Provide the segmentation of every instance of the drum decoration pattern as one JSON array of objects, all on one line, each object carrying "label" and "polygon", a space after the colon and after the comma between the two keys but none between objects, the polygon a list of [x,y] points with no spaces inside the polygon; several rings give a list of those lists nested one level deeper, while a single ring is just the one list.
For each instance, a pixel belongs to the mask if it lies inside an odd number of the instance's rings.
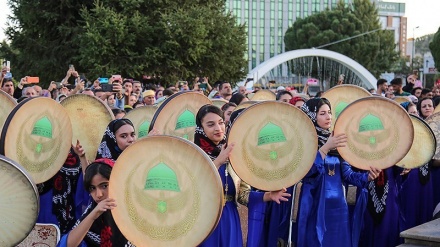
[{"label": "drum decoration pattern", "polygon": [[136,132],[138,138],[146,137],[148,134],[151,123],[152,120],[157,109],[157,107],[153,106],[143,106],[134,109],[127,113],[124,118],[131,120],[134,126],[137,133]]},{"label": "drum decoration pattern", "polygon": [[384,169],[394,165],[404,157],[411,147],[414,136],[414,128],[408,113],[399,105],[393,101],[382,97],[373,96],[358,100],[352,103],[341,112],[335,124],[334,133],[336,135],[344,132],[347,136],[347,142],[346,147],[341,147],[337,149],[344,159],[353,166],[361,169],[368,170],[373,166],[380,169]]},{"label": "drum decoration pattern", "polygon": [[291,186],[299,181],[306,175],[314,161],[316,155],[316,151],[318,146],[316,132],[313,124],[306,114],[296,107],[289,104],[272,101],[267,101],[248,107],[234,122],[231,128],[228,138],[228,144],[235,143],[235,146],[230,155],[230,161],[234,170],[241,179],[252,186],[259,189],[267,191],[274,191],[282,188]]},{"label": "drum decoration pattern", "polygon": [[37,219],[39,211],[39,198],[37,189],[31,178],[26,172],[24,168],[14,161],[0,155],[0,229],[0,246],[15,246],[28,236],[33,228]]},{"label": "drum decoration pattern", "polygon": [[115,119],[114,118],[112,111],[104,102],[96,97],[84,94],[74,94],[61,101],[61,104],[67,112],[71,120],[73,133],[72,144],[75,145],[78,139],[85,150],[87,160],[91,161],[95,160],[97,151],[101,141],[103,133],[104,133],[109,122]]},{"label": "drum decoration pattern", "polygon": [[7,118],[10,113],[15,107],[17,104],[17,102],[15,100],[15,99],[5,92],[1,90],[0,91],[0,133]]},{"label": "drum decoration pattern", "polygon": [[440,160],[440,112],[438,112],[433,114],[426,119],[426,121],[430,127],[434,134],[436,139],[437,143],[435,154],[433,158],[437,160]]},{"label": "drum decoration pattern", "polygon": [[195,116],[200,108],[204,105],[213,103],[205,96],[197,92],[184,92],[175,94],[170,97],[159,107],[154,116],[150,126],[150,131],[153,127],[161,133],[165,135],[170,135],[179,137],[193,141],[196,125],[195,120]]},{"label": "drum decoration pattern", "polygon": [[[128,240],[138,247],[147,246],[197,246],[208,236],[217,224],[221,214],[223,195],[222,184],[216,168],[208,156],[196,145],[182,138],[170,136],[153,136],[141,139],[126,149],[118,159],[111,174],[109,188],[109,197],[115,199],[118,205],[112,212],[114,219],[121,231]],[[154,152],[145,153],[145,150],[158,150]]]},{"label": "drum decoration pattern", "polygon": [[325,92],[322,96],[322,98],[326,98],[330,101],[332,108],[332,114],[333,118],[332,125],[332,130],[334,127],[335,121],[339,116],[340,113],[351,103],[359,99],[366,97],[373,96],[366,90],[358,86],[349,84],[342,84],[344,85],[339,85],[332,88]]},{"label": "drum decoration pattern", "polygon": [[395,165],[399,166],[403,168],[411,169],[419,167],[429,162],[435,154],[437,144],[434,133],[426,122],[420,118],[414,115],[410,115],[411,120],[413,124],[414,130],[414,139],[411,148],[404,158]]},{"label": "drum decoration pattern", "polygon": [[47,181],[57,173],[64,163],[70,149],[72,140],[72,128],[68,114],[60,104],[49,98],[42,97],[28,99],[20,103],[11,113],[8,118],[2,131],[2,135],[0,143],[0,153],[22,165],[31,175],[33,179],[37,184]]}]

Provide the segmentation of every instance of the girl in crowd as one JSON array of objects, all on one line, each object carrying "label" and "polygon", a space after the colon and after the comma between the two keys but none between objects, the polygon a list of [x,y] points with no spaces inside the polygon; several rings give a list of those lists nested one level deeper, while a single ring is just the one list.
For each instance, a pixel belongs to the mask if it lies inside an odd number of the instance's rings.
[{"label": "girl in crowd", "polygon": [[75,247],[79,246],[84,247],[89,246],[133,246],[125,238],[116,225],[110,211],[116,207],[116,203],[114,199],[108,197],[108,188],[111,171],[114,165],[114,161],[112,159],[98,159],[87,167],[84,177],[84,186],[91,196],[93,200],[70,232],[62,238],[58,245],[61,247]]},{"label": "girl in crowd", "polygon": [[[352,171],[349,164],[342,160],[342,159],[335,149],[346,145],[347,139],[345,134],[332,135],[329,130],[332,122],[331,107],[330,102],[324,98],[315,98],[309,100],[300,108],[307,114],[314,124],[318,137],[318,147],[317,154],[312,167],[308,173],[303,179],[303,183],[301,191],[298,215],[298,225],[297,244],[294,246],[348,246],[357,246],[358,237],[360,232],[350,230],[349,216],[348,209],[343,190],[343,183],[349,183],[365,189],[367,182],[376,178],[381,171],[371,167],[370,173],[358,173]],[[365,199],[364,204],[358,203],[356,207],[365,207]],[[354,217],[362,217],[361,214]],[[357,226],[352,229],[359,229]],[[354,212],[359,212],[356,208]]]},{"label": "girl in crowd", "polygon": [[293,97],[292,99],[290,99],[289,103],[299,108],[303,107],[302,106],[306,101],[305,99],[299,96],[297,96]]},{"label": "girl in crowd", "polygon": [[240,222],[236,203],[239,202],[244,205],[252,201],[276,201],[277,203],[288,200],[289,194],[285,193],[285,189],[273,192],[250,192],[250,186],[240,181],[239,177],[234,173],[228,161],[229,156],[234,146],[232,143],[226,148],[225,133],[225,125],[222,112],[218,107],[211,105],[205,105],[199,109],[196,118],[196,128],[194,142],[206,152],[213,161],[219,172],[223,185],[224,195],[226,200],[219,223],[213,232],[200,246],[207,246],[211,247],[222,246],[226,247],[233,246],[243,246]]},{"label": "girl in crowd", "polygon": [[133,144],[136,139],[136,136],[133,123],[128,119],[121,118],[111,121],[108,125],[106,129],[100,145],[98,149],[96,158],[107,158],[111,159],[116,160],[125,148]]},{"label": "girl in crowd", "polygon": [[221,107],[222,112],[223,110],[225,125],[228,125],[229,123],[230,117],[234,110],[237,106],[235,103],[230,102],[225,104]]}]

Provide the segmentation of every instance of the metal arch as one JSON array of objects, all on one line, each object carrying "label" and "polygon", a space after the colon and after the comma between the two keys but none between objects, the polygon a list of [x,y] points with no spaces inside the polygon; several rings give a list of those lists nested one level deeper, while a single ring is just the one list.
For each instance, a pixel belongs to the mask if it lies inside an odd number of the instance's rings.
[{"label": "metal arch", "polygon": [[260,64],[251,71],[249,73],[246,78],[252,78],[255,83],[259,80],[267,73],[277,66],[283,63],[293,59],[304,57],[313,57],[315,56],[328,58],[336,61],[342,64],[353,71],[369,88],[377,88],[376,83],[377,79],[366,69],[361,65],[354,60],[346,56],[339,53],[328,50],[322,49],[301,49],[297,50],[294,50],[283,53],[271,58],[268,60]]}]

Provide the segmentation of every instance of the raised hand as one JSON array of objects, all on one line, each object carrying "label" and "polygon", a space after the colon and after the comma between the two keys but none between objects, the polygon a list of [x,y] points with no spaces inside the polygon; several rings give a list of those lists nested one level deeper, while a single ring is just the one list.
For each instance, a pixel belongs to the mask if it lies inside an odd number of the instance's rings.
[{"label": "raised hand", "polygon": [[112,210],[113,209],[117,206],[115,200],[110,198],[108,198],[99,202],[98,204],[93,210],[91,214],[95,215],[94,216],[93,218],[96,220],[100,215],[108,210]]}]

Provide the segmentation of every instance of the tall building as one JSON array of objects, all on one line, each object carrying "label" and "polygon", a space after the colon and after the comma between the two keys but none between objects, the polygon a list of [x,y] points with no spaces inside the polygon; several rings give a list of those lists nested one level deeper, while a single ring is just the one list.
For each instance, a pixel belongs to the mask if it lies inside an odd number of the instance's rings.
[{"label": "tall building", "polygon": [[[236,16],[239,23],[246,24],[248,33],[247,42],[248,51],[246,56],[248,63],[248,70],[250,71],[258,65],[272,57],[285,52],[284,35],[288,28],[299,18],[304,18],[324,10],[334,8],[340,0],[226,0],[226,9],[232,12]],[[387,21],[382,27],[394,30],[395,26],[393,11],[391,15],[388,12],[382,11],[381,22]],[[274,76],[287,75],[287,67],[282,65],[277,68],[272,72]],[[344,0],[345,4],[350,4],[354,0]],[[405,38],[406,36],[406,18],[405,25],[397,24],[405,28]],[[388,26],[388,16],[391,16],[391,24]],[[399,37],[399,44],[406,45],[402,42]],[[370,0],[377,4],[379,0]],[[397,34],[403,31],[396,29]],[[400,50],[405,51],[404,46]],[[401,13],[397,12],[400,17]]]},{"label": "tall building", "polygon": [[407,30],[407,19],[408,18],[404,17],[405,13],[405,3],[387,2],[381,2],[383,1],[377,3],[379,18],[383,29],[390,30],[394,32],[395,41],[396,45],[396,49],[402,56],[406,56],[408,35]]}]

